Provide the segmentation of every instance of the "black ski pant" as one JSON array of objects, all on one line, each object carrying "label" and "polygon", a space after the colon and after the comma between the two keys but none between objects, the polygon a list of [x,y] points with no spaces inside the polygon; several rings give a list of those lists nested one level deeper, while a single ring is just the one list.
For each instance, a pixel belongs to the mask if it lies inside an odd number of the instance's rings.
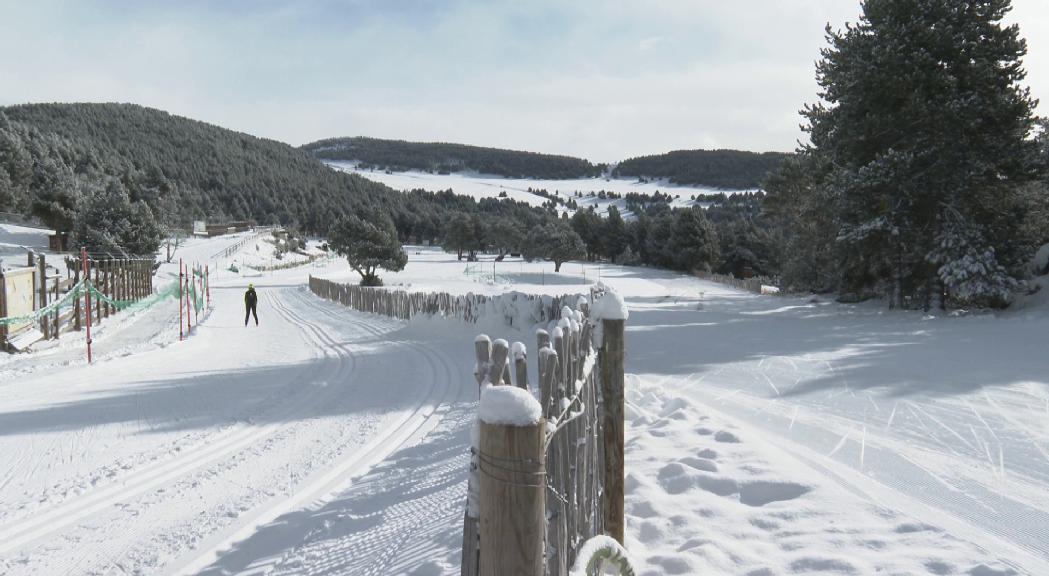
[{"label": "black ski pant", "polygon": [[246,312],[244,324],[247,325],[250,317],[254,316],[255,324],[258,325],[258,319],[256,309],[256,304],[246,304]]}]

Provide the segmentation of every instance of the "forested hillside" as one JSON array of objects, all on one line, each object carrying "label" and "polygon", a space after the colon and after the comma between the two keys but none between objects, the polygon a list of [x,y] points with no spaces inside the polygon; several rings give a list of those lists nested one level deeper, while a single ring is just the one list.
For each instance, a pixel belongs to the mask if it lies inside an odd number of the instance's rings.
[{"label": "forested hillside", "polygon": [[789,154],[774,152],[758,153],[734,150],[680,150],[657,155],[644,156],[626,160],[618,164],[613,173],[616,177],[664,178],[675,184],[705,186],[733,190],[758,188],[769,173],[773,172]]},{"label": "forested hillside", "polygon": [[470,171],[509,177],[547,179],[559,179],[589,177],[600,175],[606,166],[593,164],[587,160],[566,156],[446,143],[422,143],[361,137],[325,139],[305,145],[303,149],[319,159],[356,161],[366,168],[376,168],[396,171],[415,170],[439,173]]},{"label": "forested hillside", "polygon": [[344,214],[374,208],[391,215],[404,237],[437,239],[449,212],[466,213],[483,212],[511,216],[526,224],[547,218],[547,213],[506,201],[480,201],[454,195],[419,192],[402,194],[363,178],[333,171],[307,153],[291,146],[131,104],[35,104],[0,108],[0,210],[34,215],[56,229],[74,230],[79,207],[100,189],[109,189],[114,196],[126,195],[132,204],[143,202],[161,225],[186,227],[192,219],[252,219],[262,224],[277,223],[300,227],[305,231],[323,233]]}]

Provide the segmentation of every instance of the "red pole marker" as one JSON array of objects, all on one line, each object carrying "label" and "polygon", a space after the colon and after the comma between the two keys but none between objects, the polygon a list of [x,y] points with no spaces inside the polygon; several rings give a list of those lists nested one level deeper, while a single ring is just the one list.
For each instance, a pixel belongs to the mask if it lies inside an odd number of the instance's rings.
[{"label": "red pole marker", "polygon": [[89,286],[89,267],[87,257],[86,248],[82,247],[81,255],[82,261],[82,267],[85,290],[85,308],[86,330],[87,356],[89,365],[92,361],[91,319],[92,318],[91,309],[91,297],[90,290],[86,288]]},{"label": "red pole marker", "polygon": [[179,291],[178,295],[179,307],[179,317],[180,337],[180,341],[184,340],[183,323],[183,297],[182,293],[183,271],[183,265],[181,257],[180,259],[179,282],[178,287]]},{"label": "red pole marker", "polygon": [[206,263],[205,268],[205,275],[204,279],[206,299],[207,301],[207,305],[210,309],[210,294],[209,271],[209,267]]}]

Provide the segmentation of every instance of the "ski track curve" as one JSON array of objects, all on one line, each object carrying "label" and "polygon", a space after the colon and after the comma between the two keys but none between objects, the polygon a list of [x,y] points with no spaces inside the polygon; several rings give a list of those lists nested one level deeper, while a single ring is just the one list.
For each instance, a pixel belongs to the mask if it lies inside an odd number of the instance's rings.
[{"label": "ski track curve", "polygon": [[[143,467],[123,476],[119,480],[43,510],[36,510],[27,517],[6,523],[0,530],[0,555],[9,553],[79,521],[92,514],[172,481],[222,459],[266,438],[280,429],[281,423],[293,418],[318,402],[307,395],[299,394],[293,403],[276,403],[277,412],[265,414],[273,422],[260,426],[254,426],[241,422],[206,437],[200,450],[180,450],[180,455],[149,466]],[[315,379],[319,367],[312,363],[306,378]]]},{"label": "ski track curve", "polygon": [[[269,410],[247,415],[244,419],[198,439],[199,450],[185,450],[179,455],[133,469],[115,481],[34,511],[25,517],[8,519],[0,529],[0,557],[32,549],[33,571],[45,562],[49,573],[70,573],[82,571],[91,560],[74,552],[65,558],[57,558],[63,546],[52,546],[54,538],[70,537],[73,542],[95,538],[84,534],[83,523],[106,517],[99,539],[115,531],[128,520],[147,515],[151,509],[165,507],[164,493],[185,494],[179,483],[191,489],[203,481],[220,478],[230,463],[255,451],[255,459],[272,451],[300,418],[308,417],[311,409],[331,401],[330,394],[316,394],[315,388],[289,402],[273,402]],[[410,411],[393,426],[376,431],[363,449],[335,455],[341,457],[323,474],[314,473],[289,494],[270,495],[268,502],[244,513],[217,533],[223,534],[266,518],[289,506],[322,497],[399,447],[418,439],[439,423],[452,392],[450,360],[418,343],[388,339],[388,345],[409,351],[426,362],[425,372],[432,375]],[[319,353],[290,385],[320,380],[347,382],[357,365],[352,342],[337,343],[320,324],[297,313],[271,294],[273,309],[287,321],[297,325]],[[161,566],[149,563],[150,556],[159,559],[149,548],[157,542],[133,543],[123,546],[115,545],[93,558],[106,557],[109,570],[155,569]],[[379,328],[349,315],[337,319],[366,337],[379,338],[389,334],[394,323]],[[212,534],[194,534],[197,545],[213,541],[223,542],[230,539]],[[282,290],[278,295],[292,295],[291,301],[299,305],[311,305],[292,290]],[[122,518],[121,510],[135,510],[131,518]],[[251,420],[267,420],[263,425],[251,425]],[[168,540],[160,547],[177,545]],[[155,525],[146,531],[157,532]],[[345,399],[345,389],[338,392]],[[194,542],[184,536],[179,540]]]},{"label": "ski track curve", "polygon": [[[320,507],[334,492],[344,489],[394,452],[419,442],[444,420],[451,400],[462,397],[462,388],[451,386],[456,371],[452,362],[445,356],[420,343],[406,340],[385,340],[391,344],[404,346],[416,352],[416,356],[425,361],[430,377],[426,393],[413,408],[393,425],[386,427],[359,450],[341,462],[335,464],[329,471],[288,498],[277,501],[257,511],[252,521],[233,534],[199,549],[168,567],[168,573],[180,574],[211,573],[229,573],[229,569],[216,569],[213,563],[222,561],[224,551],[251,537],[259,526],[277,519],[282,514],[306,503],[312,508]],[[385,574],[398,549],[407,543],[416,526],[398,526],[395,541],[383,543],[386,553],[368,557],[375,563],[362,574]],[[335,322],[352,324],[379,337],[384,332],[367,321],[368,316],[358,317],[356,313],[340,314],[324,306],[316,306],[316,301],[310,302],[302,295],[293,293],[292,297],[322,313]],[[251,572],[269,573],[291,554],[286,553],[281,556],[253,562]],[[333,347],[341,346],[328,334],[314,325],[313,329],[318,339]],[[353,545],[362,549],[377,548],[374,542],[359,538]],[[314,558],[319,565],[330,564],[330,559]],[[291,317],[301,319],[296,313],[288,311]]]}]

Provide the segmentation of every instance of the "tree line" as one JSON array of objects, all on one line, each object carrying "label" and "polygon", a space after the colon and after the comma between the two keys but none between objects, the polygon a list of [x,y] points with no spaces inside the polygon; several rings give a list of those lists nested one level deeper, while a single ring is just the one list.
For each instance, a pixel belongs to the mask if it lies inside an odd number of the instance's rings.
[{"label": "tree line", "polygon": [[720,149],[716,150],[678,150],[662,154],[637,157],[620,162],[613,171],[615,177],[634,177],[642,179],[665,179],[674,184],[702,186],[730,190],[758,189],[767,175],[777,169],[782,161],[791,155],[777,152],[758,153],[745,151]]},{"label": "tree line", "polygon": [[601,164],[593,164],[587,160],[566,156],[447,143],[424,143],[361,137],[325,139],[305,145],[301,148],[319,159],[357,161],[361,168],[395,171],[415,170],[433,173],[448,173],[470,171],[513,178],[564,179],[593,177],[602,174],[608,166]]},{"label": "tree line", "polygon": [[448,192],[433,193],[419,190],[402,193],[355,175],[334,171],[301,149],[131,104],[35,104],[0,108],[0,210],[32,216],[58,231],[73,233],[73,242],[100,251],[121,250],[142,255],[154,251],[164,229],[188,229],[193,220],[252,220],[259,224],[280,224],[314,235],[323,235],[346,216],[379,213],[393,220],[403,241],[438,241],[453,213],[475,213],[515,219],[527,225],[554,217],[553,211],[532,208],[523,203],[493,199],[476,200]]}]

